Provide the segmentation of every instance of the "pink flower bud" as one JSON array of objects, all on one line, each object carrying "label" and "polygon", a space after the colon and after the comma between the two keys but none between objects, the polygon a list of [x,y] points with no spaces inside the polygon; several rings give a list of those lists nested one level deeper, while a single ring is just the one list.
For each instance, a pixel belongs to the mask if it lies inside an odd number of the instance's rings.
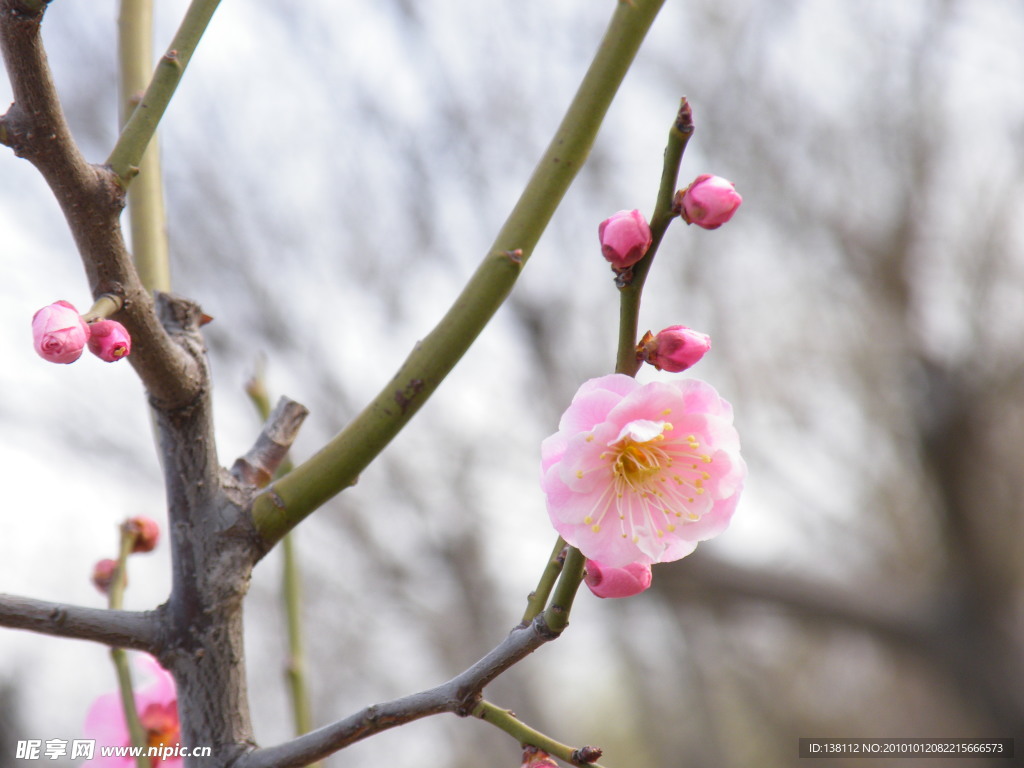
[{"label": "pink flower bud", "polygon": [[711,341],[709,335],[681,326],[669,326],[654,336],[647,332],[638,346],[638,355],[640,359],[649,363],[659,370],[671,372],[682,372],[695,364],[711,349]]},{"label": "pink flower bud", "polygon": [[126,521],[125,526],[136,535],[132,552],[137,553],[149,552],[156,548],[160,533],[159,525],[149,517],[137,516]]},{"label": "pink flower bud", "polygon": [[91,352],[105,361],[114,362],[129,355],[131,350],[131,339],[126,329],[117,321],[103,319],[97,321],[91,325],[91,335],[88,341],[88,345]]},{"label": "pink flower bud", "polygon": [[706,229],[715,229],[730,220],[742,202],[742,197],[737,193],[733,184],[722,177],[705,174],[697,177],[687,188],[676,193],[674,201],[674,207],[688,224],[695,224]]},{"label": "pink flower bud", "polygon": [[652,573],[650,564],[635,562],[619,568],[605,566],[595,560],[586,560],[585,582],[593,593],[599,598],[619,598],[632,596],[641,593],[650,587],[652,580]]},{"label": "pink flower bud", "polygon": [[51,362],[66,364],[73,362],[81,356],[84,347],[90,336],[90,328],[81,318],[74,306],[66,301],[60,300],[37,311],[32,320],[32,326],[35,350],[42,358]]},{"label": "pink flower bud", "polygon": [[628,211],[622,210],[599,224],[599,237],[603,255],[616,270],[625,270],[643,258],[652,242],[652,233],[644,216],[637,210]]},{"label": "pink flower bud", "polygon": [[532,746],[525,746],[523,752],[523,761],[520,768],[558,768],[557,763],[544,751]]},{"label": "pink flower bud", "polygon": [[97,562],[94,567],[92,577],[92,582],[101,593],[108,594],[117,568],[117,561],[110,559],[104,559]]}]

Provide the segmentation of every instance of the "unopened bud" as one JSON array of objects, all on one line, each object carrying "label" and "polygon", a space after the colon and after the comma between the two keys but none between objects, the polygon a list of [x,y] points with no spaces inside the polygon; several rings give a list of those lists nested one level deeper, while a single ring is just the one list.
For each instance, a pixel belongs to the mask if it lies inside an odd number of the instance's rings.
[{"label": "unopened bud", "polygon": [[682,326],[669,326],[654,336],[648,330],[637,347],[638,358],[651,364],[657,369],[672,372],[682,372],[695,364],[711,349],[711,340],[708,335]]},{"label": "unopened bud", "polygon": [[598,598],[620,598],[632,596],[641,593],[650,587],[652,580],[652,572],[650,564],[640,563],[631,563],[621,568],[607,567],[596,561],[587,559],[586,564],[585,582],[590,589]]},{"label": "unopened bud", "polygon": [[705,229],[716,229],[730,220],[742,202],[742,198],[736,190],[733,183],[719,176],[705,174],[699,176],[685,189],[677,192],[674,199],[674,208],[688,224],[695,224]]},{"label": "unopened bud", "polygon": [[90,336],[90,328],[83,320],[73,305],[66,301],[60,300],[37,311],[32,320],[32,326],[35,350],[42,358],[51,362],[66,364],[73,362],[79,358]]},{"label": "unopened bud", "polygon": [[117,568],[117,561],[112,559],[104,559],[97,562],[93,568],[92,581],[95,587],[103,594],[108,594],[114,578]]},{"label": "unopened bud", "polygon": [[525,746],[523,750],[523,760],[520,768],[558,768],[558,764],[544,751],[532,746]]},{"label": "unopened bud", "polygon": [[643,258],[652,242],[651,230],[644,216],[637,210],[627,211],[623,209],[599,224],[599,238],[603,255],[616,270],[625,270]]},{"label": "unopened bud", "polygon": [[109,362],[114,362],[128,356],[131,350],[131,338],[123,325],[116,321],[104,319],[91,324],[91,334],[88,341],[90,351],[103,360]]},{"label": "unopened bud", "polygon": [[159,525],[149,517],[137,516],[126,521],[125,525],[127,529],[135,534],[132,552],[137,553],[150,552],[156,547],[160,532]]}]

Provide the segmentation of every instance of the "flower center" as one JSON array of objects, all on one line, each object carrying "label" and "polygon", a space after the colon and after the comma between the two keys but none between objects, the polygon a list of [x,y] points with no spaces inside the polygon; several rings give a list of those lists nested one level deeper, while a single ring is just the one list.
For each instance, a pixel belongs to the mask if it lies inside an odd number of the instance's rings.
[{"label": "flower center", "polygon": [[671,459],[656,445],[664,439],[665,434],[661,433],[646,441],[636,442],[627,435],[618,445],[613,467],[613,472],[616,484],[634,490],[641,490],[662,468],[662,464],[671,465]]},{"label": "flower center", "polygon": [[606,492],[597,499],[592,513],[583,520],[597,534],[609,513],[617,518],[621,536],[637,541],[641,534],[659,538],[676,529],[678,522],[697,521],[708,508],[704,483],[712,477],[703,465],[712,463],[712,458],[695,435],[674,436],[672,423],[640,420],[629,423],[599,457],[611,471],[611,482]]},{"label": "flower center", "polygon": [[[141,724],[147,730],[147,745],[151,748],[160,748],[177,744],[180,740],[180,726],[174,701],[163,705],[156,703],[150,704],[140,715]],[[163,761],[163,756],[159,759]]]}]

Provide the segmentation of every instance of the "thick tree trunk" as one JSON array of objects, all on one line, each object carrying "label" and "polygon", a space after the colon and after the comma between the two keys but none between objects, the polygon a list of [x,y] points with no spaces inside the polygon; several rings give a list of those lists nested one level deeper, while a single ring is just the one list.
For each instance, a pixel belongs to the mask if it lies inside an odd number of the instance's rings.
[{"label": "thick tree trunk", "polygon": [[243,643],[242,605],[253,566],[261,552],[249,513],[252,491],[219,466],[213,434],[209,375],[198,327],[201,313],[194,303],[160,294],[157,302],[162,322],[174,340],[195,358],[204,380],[195,401],[178,409],[155,409],[166,483],[174,585],[165,615],[165,641],[160,660],[172,672],[177,683],[182,745],[212,748],[213,756],[186,760],[186,766],[225,767],[253,744],[248,706]]}]

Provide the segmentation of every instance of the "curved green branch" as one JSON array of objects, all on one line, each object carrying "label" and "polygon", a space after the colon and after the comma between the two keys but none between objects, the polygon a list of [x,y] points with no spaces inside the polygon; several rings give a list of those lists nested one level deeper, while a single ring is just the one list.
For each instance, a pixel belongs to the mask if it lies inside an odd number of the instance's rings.
[{"label": "curved green branch", "polygon": [[487,255],[439,324],[415,347],[396,375],[375,399],[319,452],[273,485],[253,503],[254,522],[268,549],[316,508],[356,481],[359,475],[413,416],[460,359],[508,295],[564,195],[586,159],[602,121],[613,98],[664,0],[635,0],[631,3],[619,3],[597,52],[559,128]]},{"label": "curved green branch", "polygon": [[161,58],[141,100],[128,119],[106,163],[116,175],[121,184],[126,187],[137,173],[144,154],[198,44],[219,4],[219,0],[193,0],[188,9],[168,49]]}]

